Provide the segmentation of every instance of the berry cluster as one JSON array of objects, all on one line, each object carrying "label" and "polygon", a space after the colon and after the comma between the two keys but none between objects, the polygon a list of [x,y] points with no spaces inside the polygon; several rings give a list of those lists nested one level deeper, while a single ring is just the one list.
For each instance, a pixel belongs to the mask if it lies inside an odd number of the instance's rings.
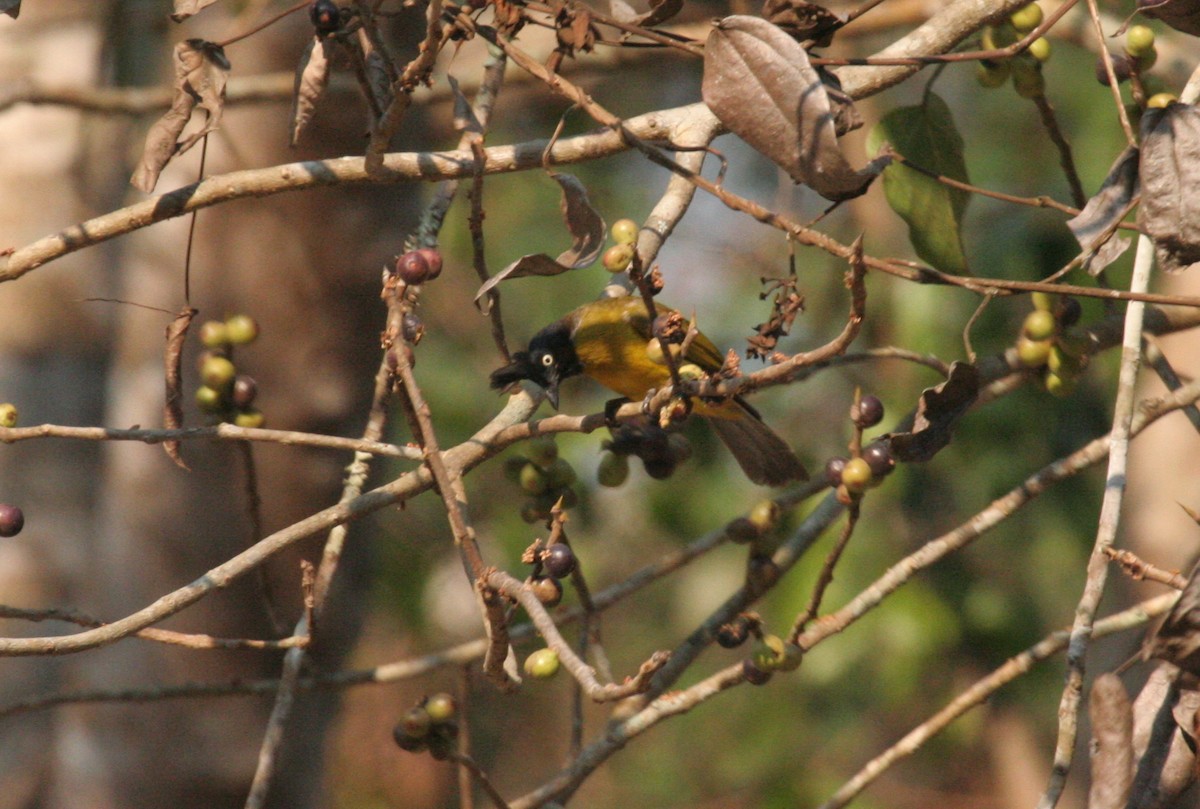
[{"label": "berry cluster", "polygon": [[258,390],[257,382],[250,376],[239,373],[232,359],[234,347],[248,345],[258,338],[259,328],[255,320],[248,315],[235,314],[222,321],[211,320],[204,323],[200,330],[200,340],[205,349],[197,360],[202,384],[196,391],[195,400],[200,410],[219,421],[230,422],[242,427],[255,428],[264,426],[265,420],[264,414],[253,406]]},{"label": "berry cluster", "polygon": [[[1144,108],[1164,108],[1179,100],[1175,94],[1161,90],[1162,82],[1144,75],[1157,61],[1156,35],[1152,29],[1145,25],[1132,25],[1125,32],[1123,52],[1107,54],[1112,63],[1113,74],[1119,84],[1131,80],[1135,86],[1134,99],[1144,100]],[[1111,82],[1107,71],[1104,55],[1099,55],[1096,61],[1095,70],[1097,81],[1104,86],[1110,86]],[[1126,105],[1126,112],[1136,121],[1143,108],[1137,104]]]},{"label": "berry cluster", "polygon": [[788,642],[776,635],[764,632],[761,619],[755,613],[742,613],[733,620],[721,626],[715,636],[717,643],[724,648],[731,649],[741,646],[752,635],[756,638],[750,656],[743,661],[743,675],[746,681],[753,685],[764,685],[776,671],[792,671],[798,668],[802,662],[803,652],[796,644]]},{"label": "berry cluster", "polygon": [[629,456],[634,455],[641,459],[646,472],[650,477],[661,480],[670,477],[678,464],[692,457],[692,449],[689,440],[680,433],[670,432],[653,425],[622,425],[612,432],[612,439],[602,443],[603,454],[598,469],[598,481],[604,487],[618,487],[624,483],[629,473]]},{"label": "berry cluster", "polygon": [[435,759],[444,760],[453,752],[459,729],[457,718],[457,705],[454,697],[446,693],[440,693],[424,698],[406,713],[393,730],[393,736],[396,743],[402,750],[415,753],[427,750]]},{"label": "berry cluster", "polygon": [[620,219],[614,223],[610,229],[615,244],[606,250],[602,257],[602,264],[608,271],[614,274],[624,272],[629,268],[636,254],[636,242],[639,229],[637,224],[631,219]]},{"label": "berry cluster", "polygon": [[549,519],[554,506],[561,500],[563,508],[570,508],[577,504],[578,497],[572,487],[577,479],[577,474],[569,462],[559,457],[557,445],[553,436],[546,435],[531,439],[528,445],[528,456],[518,456],[508,460],[505,472],[528,494],[521,508],[522,519],[531,524]]},{"label": "berry cluster", "polygon": [[1016,346],[1017,359],[1025,368],[1042,370],[1042,381],[1047,391],[1057,396],[1066,396],[1073,392],[1079,376],[1087,364],[1090,339],[1086,332],[1075,327],[1082,313],[1078,301],[1071,297],[1035,292],[1032,296],[1034,310],[1026,316]]},{"label": "berry cluster", "polygon": [[546,548],[539,539],[526,553],[525,562],[534,564],[534,569],[528,582],[530,588],[541,603],[549,608],[557,606],[561,601],[563,590],[561,580],[570,576],[577,568],[577,560],[570,546],[564,542],[554,541]]},{"label": "berry cluster", "polygon": [[[982,87],[998,88],[1011,78],[1014,88],[1019,95],[1026,98],[1038,98],[1044,95],[1045,85],[1041,65],[1050,58],[1052,49],[1049,41],[1043,36],[1031,42],[1025,51],[1008,60],[1001,61],[983,60],[978,64],[976,76]],[[982,47],[986,50],[994,50],[1008,47],[1041,25],[1044,19],[1043,11],[1035,2],[1015,11],[1006,21],[994,26],[985,27],[982,36]]]},{"label": "berry cluster", "polygon": [[[24,528],[24,516],[22,511],[19,507],[9,504],[0,504],[0,537],[11,537],[17,535]],[[17,408],[13,403],[0,403],[0,427],[7,428],[15,428],[18,424],[19,413]]]},{"label": "berry cluster", "polygon": [[408,251],[398,257],[395,264],[395,273],[407,286],[415,286],[436,279],[441,273],[443,265],[443,260],[440,252],[435,248],[428,247]]},{"label": "berry cluster", "polygon": [[834,457],[827,462],[825,472],[829,485],[837,489],[839,501],[847,504],[859,498],[866,489],[880,484],[895,468],[895,460],[892,455],[889,443],[885,440],[878,440],[858,450],[861,443],[861,432],[880,423],[884,415],[884,406],[878,398],[871,394],[857,399],[851,410],[851,419],[857,431],[851,457]]}]

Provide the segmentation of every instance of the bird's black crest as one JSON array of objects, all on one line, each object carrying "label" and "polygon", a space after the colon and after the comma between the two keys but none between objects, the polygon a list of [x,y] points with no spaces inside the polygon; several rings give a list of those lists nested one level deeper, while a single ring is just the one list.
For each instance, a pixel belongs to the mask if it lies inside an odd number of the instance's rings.
[{"label": "bird's black crest", "polygon": [[492,372],[490,376],[490,386],[494,389],[502,389],[522,380],[532,380],[538,383],[539,369],[534,368],[530,361],[529,354],[523,351],[514,353],[509,364]]}]

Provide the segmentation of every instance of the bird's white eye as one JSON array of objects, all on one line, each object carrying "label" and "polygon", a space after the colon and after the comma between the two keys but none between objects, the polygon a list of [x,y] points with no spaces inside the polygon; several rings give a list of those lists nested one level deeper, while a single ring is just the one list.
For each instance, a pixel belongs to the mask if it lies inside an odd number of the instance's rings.
[{"label": "bird's white eye", "polygon": [[542,364],[548,367],[554,364],[554,359],[553,355],[547,353],[542,355],[541,360]]}]

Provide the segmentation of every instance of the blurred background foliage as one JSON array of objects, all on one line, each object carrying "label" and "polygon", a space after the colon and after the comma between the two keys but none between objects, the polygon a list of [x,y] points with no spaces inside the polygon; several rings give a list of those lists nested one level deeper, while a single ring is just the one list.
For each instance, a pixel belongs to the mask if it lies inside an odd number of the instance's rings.
[{"label": "blurred background foliage", "polygon": [[[852,772],[984,673],[1070,620],[1094,533],[1104,476],[1096,469],[1055,487],[964,551],[918,576],[870,615],[814,650],[796,673],[778,675],[765,687],[740,686],[639,738],[589,780],[574,803],[589,807],[795,807],[820,803]],[[1058,400],[1031,383],[969,414],[949,447],[929,463],[902,467],[866,497],[861,520],[825,600],[826,612],[843,604],[899,558],[964,521],[1038,469],[1108,430],[1115,379],[1115,355],[1094,361],[1073,396]],[[597,486],[595,472],[606,433],[562,436],[558,448],[580,474],[568,532],[594,592],[746,513],[767,493],[746,480],[713,436],[699,423],[687,429],[696,454],[667,481],[651,480],[636,462],[628,482],[614,491]],[[855,804],[864,808],[938,805],[1010,806],[1043,786],[1063,670],[1056,660],[1018,681],[883,778]],[[367,521],[374,570],[366,628],[348,666],[371,666],[479,636],[479,618],[438,498],[428,494]],[[666,283],[663,300],[690,314],[719,346],[738,348],[770,311],[759,280],[787,274],[790,248],[782,236],[700,193],[658,259]],[[1032,104],[1006,87],[983,90],[971,62],[919,75],[859,105],[868,125],[845,140],[860,165],[865,130],[887,110],[917,102],[929,81],[955,114],[973,183],[1012,194],[1070,199],[1057,156]],[[501,363],[486,322],[470,303],[475,289],[465,195],[459,195],[440,238],[448,270],[421,295],[426,335],[417,350],[416,375],[427,396],[442,447],[460,443],[494,415],[504,399],[488,389],[487,374]],[[349,690],[328,747],[331,804],[349,809],[458,806],[452,767],[398,751],[389,740],[392,724],[420,694],[458,689],[462,671],[450,668],[404,683]],[[939,379],[930,369],[890,359],[826,369],[796,385],[764,391],[752,401],[818,475],[828,457],[844,454],[852,429],[847,415],[855,386],[884,400],[888,416],[872,435],[891,429]],[[566,676],[504,697],[474,676],[467,719],[477,758],[505,795],[520,794],[561,767],[568,757],[571,692]],[[619,678],[656,650],[673,648],[742,582],[746,549],[726,544],[604,613],[603,645]],[[962,332],[980,300],[968,292],[869,275],[867,321],[855,348],[898,346],[952,361],[965,358]],[[1076,251],[1061,213],[974,197],[968,210],[964,242],[975,275],[1037,280],[1059,269]],[[1046,66],[1047,94],[1072,145],[1086,191],[1094,192],[1123,143],[1108,91],[1093,78],[1094,50],[1053,35],[1054,55]],[[537,171],[486,178],[486,256],[493,271],[530,252],[559,253],[567,244],[556,185]],[[615,69],[590,69],[587,55],[565,68],[605,107],[623,116],[699,100],[700,62],[654,51],[632,52]],[[519,446],[468,476],[470,507],[488,562],[523,576],[520,554],[543,530],[520,519],[521,491],[502,471]],[[600,266],[558,277],[515,280],[501,286],[509,346],[519,347],[540,327],[597,295],[609,276]],[[643,219],[663,191],[668,174],[631,153],[568,168],[582,180],[605,220]],[[848,304],[841,263],[813,249],[797,248],[795,262],[808,308],[779,349],[791,353],[818,346],[842,329]],[[730,135],[714,144],[730,160],[726,186],[804,222],[816,218],[826,205]],[[402,184],[370,193],[385,223],[363,236],[363,252],[343,259],[368,278],[401,247],[435,188]],[[818,226],[845,242],[864,232],[868,253],[914,259],[904,226],[877,188],[836,210]],[[503,90],[487,143],[502,144],[549,136],[568,106],[546,90],[524,82]],[[782,635],[805,604],[836,528],[757,606],[770,630]],[[1013,345],[1030,302],[1018,296],[993,300],[971,328],[971,345],[983,356]],[[396,149],[453,149],[449,103],[413,110]],[[831,55],[871,53],[915,26],[921,12],[897,27],[836,42]],[[566,388],[561,409],[569,413],[597,412],[608,394],[580,379]],[[676,21],[697,24],[732,11],[758,13],[743,3],[692,2]],[[679,683],[683,688],[746,654],[713,647]],[[279,133],[278,162],[294,159],[283,147],[288,109],[279,104],[254,111],[263,130]],[[1095,670],[1130,654],[1139,638],[1125,637],[1100,643]],[[281,28],[278,62],[297,52],[308,32],[298,25]],[[361,114],[345,97],[319,110],[314,126]],[[586,705],[587,739],[602,731],[608,707]],[[1166,58],[1154,72],[1177,91],[1182,84],[1175,64]],[[566,135],[589,130],[592,123],[578,110],[567,115]],[[340,207],[359,192],[338,189],[311,192]],[[1116,288],[1126,284],[1132,251],[1108,275]],[[1104,305],[1084,300],[1084,324],[1103,316]],[[815,499],[787,516],[781,534],[798,524]],[[1125,0],[1100,5],[1117,18],[1132,12]],[[389,479],[403,467],[380,463],[373,480]],[[368,293],[356,294],[354,305],[384,310]],[[343,151],[308,157],[360,152],[362,143],[347,137]],[[461,74],[457,56],[437,72]],[[411,440],[398,418],[393,441]]]}]

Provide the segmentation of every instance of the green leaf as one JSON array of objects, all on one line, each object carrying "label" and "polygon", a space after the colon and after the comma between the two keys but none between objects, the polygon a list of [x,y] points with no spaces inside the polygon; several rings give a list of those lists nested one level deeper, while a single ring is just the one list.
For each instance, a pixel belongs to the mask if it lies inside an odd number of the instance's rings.
[{"label": "green leaf", "polygon": [[[968,271],[961,236],[961,224],[969,196],[967,192],[949,187],[906,165],[894,163],[883,171],[883,186],[888,204],[908,223],[912,245],[918,255],[938,270],[960,274]],[[949,108],[939,96],[929,93],[922,105],[895,109],[884,116],[868,137],[868,149],[874,153],[886,142],[910,162],[932,172],[964,183],[969,182],[963,155],[963,141],[956,128]]]}]

